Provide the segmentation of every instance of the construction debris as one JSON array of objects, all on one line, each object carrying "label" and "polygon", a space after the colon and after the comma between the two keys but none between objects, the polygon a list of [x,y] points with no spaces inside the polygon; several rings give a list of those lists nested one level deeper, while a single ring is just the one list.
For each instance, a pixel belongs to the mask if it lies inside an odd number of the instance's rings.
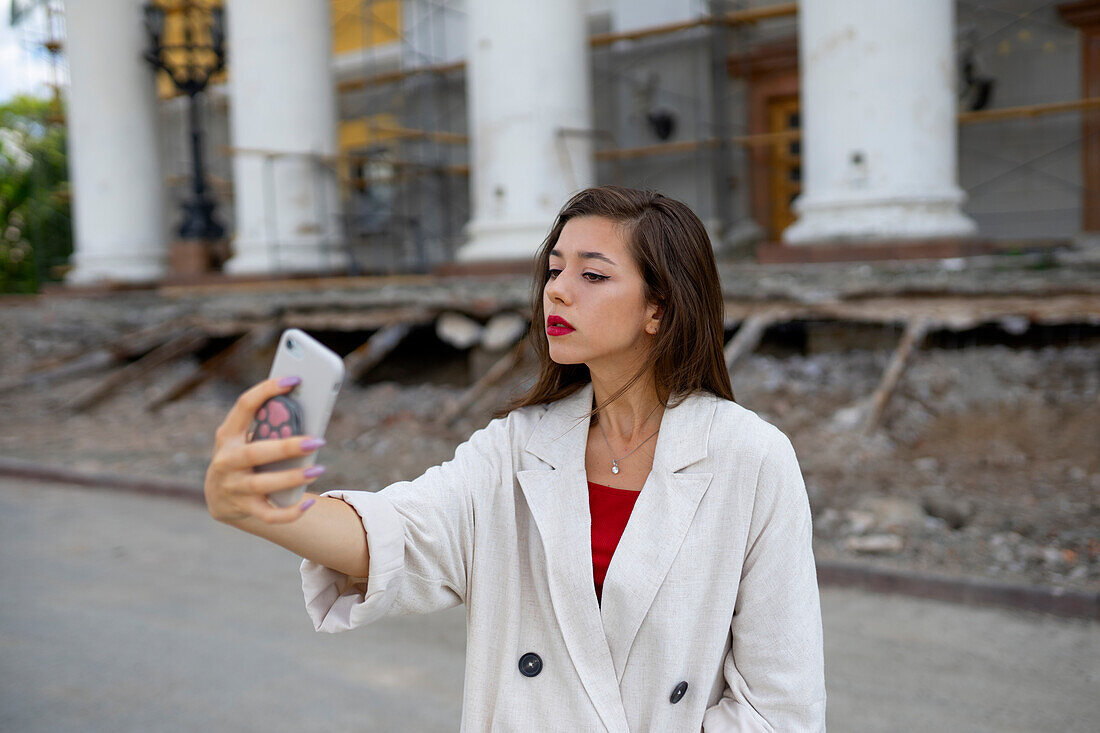
[{"label": "construction debris", "polygon": [[[1045,270],[1031,269],[1025,257],[1017,268],[1004,260],[945,268],[939,263],[822,266],[810,268],[723,267],[729,360],[737,402],[784,430],[796,447],[813,511],[816,556],[822,561],[854,559],[886,567],[1030,582],[1079,589],[1100,589],[1100,406],[1100,265],[1086,260]],[[0,404],[7,428],[0,428],[0,455],[88,471],[170,476],[201,486],[216,426],[242,390],[268,373],[274,336],[289,326],[305,327],[343,355],[350,373],[337,404],[321,459],[330,469],[316,487],[377,489],[451,458],[455,446],[488,420],[489,411],[531,383],[534,364],[525,354],[530,281],[522,277],[358,279],[243,285],[31,299],[0,304],[0,327],[13,347],[0,353]],[[478,334],[458,350],[437,335],[449,333],[450,321]]]}]

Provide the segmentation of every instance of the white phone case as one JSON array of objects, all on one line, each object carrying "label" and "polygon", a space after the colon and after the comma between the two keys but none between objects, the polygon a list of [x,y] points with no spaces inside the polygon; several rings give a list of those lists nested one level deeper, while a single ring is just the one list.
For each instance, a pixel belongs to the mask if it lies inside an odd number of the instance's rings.
[{"label": "white phone case", "polygon": [[[313,437],[323,437],[345,375],[345,368],[342,358],[300,329],[291,328],[282,333],[268,378],[280,378],[286,376],[300,376],[302,382],[285,395],[295,400],[301,408],[303,434]],[[272,471],[309,467],[316,462],[317,450],[304,456],[275,462],[256,467],[256,471]],[[295,488],[268,494],[270,502],[281,507],[291,506],[301,500],[306,484]]]}]

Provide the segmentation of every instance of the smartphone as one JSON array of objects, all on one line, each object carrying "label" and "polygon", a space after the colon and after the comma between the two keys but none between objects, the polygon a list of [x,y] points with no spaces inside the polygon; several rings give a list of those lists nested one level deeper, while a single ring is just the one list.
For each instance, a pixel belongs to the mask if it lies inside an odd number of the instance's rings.
[{"label": "smartphone", "polygon": [[[281,334],[268,378],[299,376],[302,381],[289,392],[269,400],[258,410],[248,437],[250,441],[259,439],[288,437],[295,435],[323,436],[345,376],[345,368],[342,358],[302,330],[291,327]],[[254,467],[254,471],[274,471],[309,467],[315,463],[317,455],[316,450],[307,455]],[[306,488],[304,484],[298,487],[268,494],[269,501],[279,507],[291,506],[300,500]]]}]

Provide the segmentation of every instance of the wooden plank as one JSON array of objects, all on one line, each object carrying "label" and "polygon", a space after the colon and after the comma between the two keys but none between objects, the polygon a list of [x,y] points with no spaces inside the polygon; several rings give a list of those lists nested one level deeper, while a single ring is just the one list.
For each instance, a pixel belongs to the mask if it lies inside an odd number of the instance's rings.
[{"label": "wooden plank", "polygon": [[159,366],[201,348],[208,340],[208,336],[197,328],[192,327],[146,354],[136,361],[116,370],[73,402],[72,409],[77,412],[84,411],[97,404],[122,385],[138,379]]},{"label": "wooden plank", "polygon": [[1100,98],[1092,97],[1068,101],[963,112],[958,114],[957,119],[963,124],[999,120],[1041,116],[1046,115],[1089,110],[1100,108]]},{"label": "wooden plank", "polygon": [[[1010,119],[1029,118],[1054,114],[1061,114],[1069,112],[1085,112],[1100,108],[1100,98],[1093,97],[1069,101],[965,112],[957,114],[957,124],[969,124]],[[762,133],[731,137],[732,141],[749,147],[761,145],[782,144],[794,140],[801,139],[801,130],[791,130],[778,133]]]},{"label": "wooden plank", "polygon": [[594,48],[613,44],[622,41],[633,41],[651,37],[670,34],[702,26],[709,25],[709,17],[636,29],[632,31],[618,32],[611,32],[592,35],[589,40],[590,45]]},{"label": "wooden plank", "polygon": [[[415,306],[381,306],[365,305],[355,310],[334,310],[330,309],[305,312],[290,312],[282,314],[275,322],[282,328],[296,327],[305,330],[323,330],[344,331],[375,330],[400,322],[407,322],[416,325],[430,323],[437,317],[439,309],[435,307]],[[265,321],[258,321],[254,319],[236,319],[206,318],[196,320],[195,324],[210,336],[227,337],[248,331]]]},{"label": "wooden plank", "polygon": [[304,329],[350,331],[382,329],[400,323],[418,325],[432,322],[438,315],[438,308],[411,306],[394,307],[371,307],[353,311],[343,311],[327,310],[312,312],[289,312],[283,315],[282,322],[285,327],[294,327]]},{"label": "wooden plank", "polygon": [[1100,323],[1100,293],[1072,293],[1045,292],[1025,295],[996,295],[944,294],[881,296],[834,300],[812,303],[803,303],[791,300],[778,300],[763,308],[759,300],[726,298],[725,317],[727,321],[739,321],[759,312],[783,313],[788,320],[815,319],[832,319],[870,323],[899,324],[917,318],[925,318],[945,328],[966,329],[978,323],[996,321],[1006,316],[1022,316],[1035,323]]},{"label": "wooden plank", "polygon": [[5,382],[22,380],[35,375],[52,371],[103,350],[103,346],[98,344],[93,346],[78,349],[64,355],[48,357],[37,361],[26,367],[21,375],[13,380],[5,380]]},{"label": "wooden plank", "polygon": [[[371,118],[359,118],[352,121],[366,121],[366,128],[384,139],[395,139],[426,140],[446,144],[467,145],[469,141],[467,135],[443,131],[416,129],[399,126],[392,126],[373,123],[368,120]],[[358,156],[363,159],[368,156]]]},{"label": "wooden plank", "polygon": [[227,319],[202,319],[196,321],[196,326],[202,330],[209,338],[228,338],[240,336],[267,322],[263,320],[225,318]]},{"label": "wooden plank", "polygon": [[924,319],[915,319],[907,323],[903,335],[881,380],[872,397],[870,412],[864,427],[864,434],[870,434],[876,429],[887,404],[907,365],[911,354],[922,342],[929,328],[929,322]]},{"label": "wooden plank", "polygon": [[741,359],[757,347],[766,329],[777,320],[777,315],[769,313],[758,313],[750,316],[743,321],[741,326],[725,347],[724,354],[727,370],[732,372]]},{"label": "wooden plank", "polygon": [[80,375],[108,367],[120,361],[119,357],[102,348],[96,348],[70,362],[54,368],[42,371],[31,370],[28,374],[0,382],[0,394],[39,384],[45,384]]},{"label": "wooden plank", "polygon": [[404,285],[408,286],[429,285],[439,281],[432,275],[411,274],[407,275],[319,277],[279,278],[273,279],[269,276],[220,276],[219,281],[203,284],[158,287],[157,293],[167,298],[190,297],[221,293],[240,294],[254,292],[292,292],[325,291],[344,288],[357,290],[379,288],[389,285]]},{"label": "wooden plank", "polygon": [[755,23],[761,21],[781,17],[797,15],[799,3],[795,2],[790,2],[731,11],[727,12],[721,19],[724,24],[732,26]]},{"label": "wooden plank", "polygon": [[689,140],[632,148],[608,149],[594,151],[595,160],[615,160],[632,159],[669,154],[692,152],[705,148],[717,147],[720,141],[715,138],[696,140]]},{"label": "wooden plank", "polygon": [[462,415],[491,387],[516,368],[522,364],[526,350],[528,346],[526,337],[522,336],[512,347],[507,354],[492,365],[486,373],[459,398],[456,402],[445,409],[438,420],[438,424],[443,427],[448,427]]},{"label": "wooden plank", "polygon": [[0,382],[0,393],[38,384],[45,384],[77,376],[111,366],[126,359],[145,353],[172,337],[188,319],[177,319],[164,323],[159,323],[127,333],[106,343],[91,347],[63,357],[52,357],[34,364],[21,376]]},{"label": "wooden plank", "polygon": [[154,412],[164,405],[188,394],[212,376],[222,370],[233,360],[241,357],[254,348],[263,347],[279,336],[280,332],[276,326],[268,324],[256,327],[244,334],[226,348],[196,367],[157,397],[146,405],[146,410]]},{"label": "wooden plank", "polygon": [[731,27],[739,26],[779,17],[796,15],[798,11],[798,4],[793,2],[756,8],[750,8],[728,12],[718,17],[708,16],[691,20],[642,28],[630,31],[595,34],[590,37],[589,42],[592,47],[606,46],[621,41],[632,41],[650,37],[670,34],[697,27],[720,24]]},{"label": "wooden plank", "polygon": [[160,345],[173,336],[182,332],[193,325],[191,316],[188,316],[166,322],[154,324],[124,335],[108,343],[105,347],[123,359],[133,358],[141,355]]},{"label": "wooden plank", "polygon": [[344,357],[347,379],[353,381],[359,379],[380,362],[397,347],[412,329],[413,323],[398,323],[381,328],[369,337],[366,342]]},{"label": "wooden plank", "polygon": [[380,73],[375,75],[358,79],[351,79],[337,83],[337,90],[341,93],[367,87],[388,84],[401,81],[413,76],[428,74],[446,74],[465,69],[465,60],[456,62],[448,62]]}]

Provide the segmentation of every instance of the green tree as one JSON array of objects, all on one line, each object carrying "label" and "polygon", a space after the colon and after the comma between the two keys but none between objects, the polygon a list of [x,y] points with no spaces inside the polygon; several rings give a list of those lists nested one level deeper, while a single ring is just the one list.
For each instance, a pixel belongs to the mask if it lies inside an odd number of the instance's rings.
[{"label": "green tree", "polygon": [[56,107],[53,101],[28,95],[18,95],[0,105],[0,293],[36,293],[43,282],[61,280],[72,252],[72,241],[64,112]]}]

